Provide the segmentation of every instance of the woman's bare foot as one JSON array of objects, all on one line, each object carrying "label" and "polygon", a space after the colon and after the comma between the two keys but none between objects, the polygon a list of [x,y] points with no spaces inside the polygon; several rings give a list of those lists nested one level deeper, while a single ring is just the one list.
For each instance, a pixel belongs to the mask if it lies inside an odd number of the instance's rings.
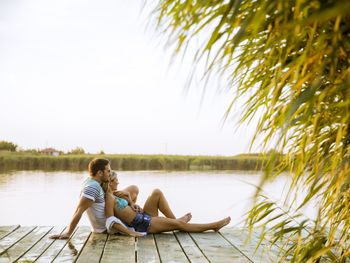
[{"label": "woman's bare foot", "polygon": [[216,233],[218,231],[223,227],[230,223],[231,219],[232,218],[228,217],[226,218],[225,218],[217,222],[216,222],[215,226],[216,225],[213,229]]},{"label": "woman's bare foot", "polygon": [[188,213],[183,216],[179,218],[176,219],[185,223],[188,223],[192,218],[192,214],[190,213]]}]

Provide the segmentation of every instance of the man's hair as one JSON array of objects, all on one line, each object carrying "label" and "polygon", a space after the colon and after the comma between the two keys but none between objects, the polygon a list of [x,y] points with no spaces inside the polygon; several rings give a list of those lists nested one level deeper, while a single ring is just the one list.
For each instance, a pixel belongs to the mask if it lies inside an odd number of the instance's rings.
[{"label": "man's hair", "polygon": [[106,159],[96,158],[91,161],[90,162],[88,166],[88,170],[91,176],[95,176],[96,175],[98,171],[104,171],[106,166],[111,163],[110,162],[110,161]]}]

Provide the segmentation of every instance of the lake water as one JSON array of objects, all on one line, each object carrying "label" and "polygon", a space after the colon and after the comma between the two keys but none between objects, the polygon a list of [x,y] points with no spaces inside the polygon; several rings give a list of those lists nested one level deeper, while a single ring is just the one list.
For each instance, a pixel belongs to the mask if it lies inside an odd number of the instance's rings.
[{"label": "lake water", "polygon": [[[140,191],[138,203],[142,205],[153,188],[160,188],[166,196],[176,216],[180,216],[191,211],[193,216],[192,222],[206,222],[220,219],[227,216],[232,218],[231,225],[242,225],[244,216],[251,204],[251,197],[255,191],[254,185],[258,185],[262,174],[257,172],[235,171],[175,172],[153,171],[120,171],[119,175],[120,189],[134,183],[139,186]],[[31,171],[21,171],[17,172],[5,173],[0,174],[0,225],[10,225],[14,224],[29,225],[67,225],[76,208],[82,182],[87,176],[87,172],[53,172]],[[264,191],[275,200],[279,200],[286,189],[289,179],[288,175],[283,175],[264,187]],[[79,225],[88,225],[87,217],[84,215]]]}]

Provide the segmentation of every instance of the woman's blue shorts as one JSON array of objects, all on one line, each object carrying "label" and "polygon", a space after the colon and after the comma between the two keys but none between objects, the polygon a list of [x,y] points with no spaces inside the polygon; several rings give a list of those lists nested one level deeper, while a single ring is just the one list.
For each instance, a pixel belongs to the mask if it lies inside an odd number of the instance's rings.
[{"label": "woman's blue shorts", "polygon": [[131,223],[130,226],[134,228],[136,232],[148,232],[148,228],[149,229],[152,217],[146,213],[140,213],[138,211],[135,217]]}]

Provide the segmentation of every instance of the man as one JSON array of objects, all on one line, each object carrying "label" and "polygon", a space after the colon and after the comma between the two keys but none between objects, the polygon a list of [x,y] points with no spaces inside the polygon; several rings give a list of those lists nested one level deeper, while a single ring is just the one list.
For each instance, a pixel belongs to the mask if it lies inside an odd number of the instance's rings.
[{"label": "man", "polygon": [[[114,233],[119,232],[130,235],[137,236],[143,236],[132,230],[128,229],[121,221],[110,213],[108,213],[108,217],[106,220],[105,209],[107,210],[105,202],[105,193],[101,185],[103,182],[108,184],[111,171],[110,162],[106,159],[93,159],[89,164],[88,168],[89,170],[89,178],[84,182],[79,202],[75,212],[67,229],[61,234],[49,236],[53,239],[67,239],[71,236],[80,220],[83,213],[86,211],[92,228],[92,232],[105,233],[107,229],[109,233]],[[109,207],[108,211],[112,211],[111,207],[115,204],[110,200],[107,205]]]}]

